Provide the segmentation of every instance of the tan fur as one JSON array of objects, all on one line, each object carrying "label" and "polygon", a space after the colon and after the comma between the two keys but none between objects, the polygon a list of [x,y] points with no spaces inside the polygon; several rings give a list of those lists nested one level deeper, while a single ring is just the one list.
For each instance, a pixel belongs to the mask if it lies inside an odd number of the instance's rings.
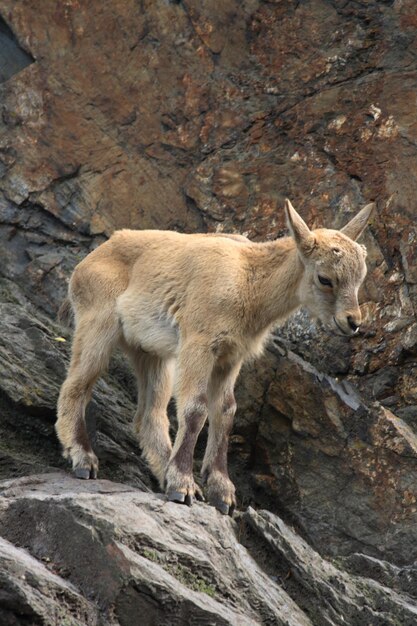
[{"label": "tan fur", "polygon": [[[341,231],[322,229],[311,231],[287,200],[286,213],[292,236],[267,243],[254,243],[239,235],[187,235],[169,231],[119,231],[85,258],[75,269],[70,281],[69,296],[76,320],[71,364],[58,401],[57,433],[66,454],[72,459],[74,468],[96,476],[98,462],[90,446],[85,426],[84,414],[94,383],[106,367],[112,350],[118,345],[129,355],[138,379],[138,404],[135,426],[144,455],[156,477],[174,498],[182,494],[190,498],[198,492],[192,474],[193,451],[199,433],[208,416],[210,421],[208,443],[202,472],[207,482],[209,499],[232,508],[235,502],[234,488],[227,474],[227,443],[236,407],[232,390],[243,361],[261,353],[270,330],[302,305],[335,331],[350,335],[361,322],[357,293],[366,273],[365,248],[354,241],[362,232],[372,211],[371,205],[366,207]],[[178,431],[173,449],[168,434],[167,403],[174,393],[177,403]],[[333,287],[320,285],[318,274],[332,280]]]}]

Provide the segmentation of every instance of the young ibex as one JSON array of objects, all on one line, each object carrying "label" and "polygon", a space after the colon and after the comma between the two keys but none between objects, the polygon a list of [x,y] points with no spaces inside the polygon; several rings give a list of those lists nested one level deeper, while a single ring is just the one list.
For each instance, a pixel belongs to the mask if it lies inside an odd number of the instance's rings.
[{"label": "young ibex", "polygon": [[[223,513],[231,513],[235,505],[235,490],[227,471],[227,446],[235,411],[234,385],[243,361],[261,353],[270,330],[303,305],[316,317],[336,331],[348,336],[357,332],[361,321],[357,292],[366,274],[366,248],[354,242],[364,230],[374,205],[367,205],[340,231],[321,229],[311,231],[287,199],[285,209],[292,236],[265,243],[254,243],[239,235],[180,234],[176,232],[120,230],[86,257],[75,269],[69,285],[69,297],[75,317],[75,331],[70,368],[59,397],[56,429],[65,455],[71,459],[76,477],[95,478],[99,463],[91,447],[85,426],[84,413],[95,382],[108,364],[113,349],[119,345],[131,359],[138,380],[138,405],[134,421],[143,453],[152,471],[172,501],[189,503],[203,497],[193,478],[193,455],[196,441],[205,421],[209,417],[208,441],[202,471],[209,501]],[[177,405],[178,430],[173,447],[170,440],[167,406],[174,391]]]}]

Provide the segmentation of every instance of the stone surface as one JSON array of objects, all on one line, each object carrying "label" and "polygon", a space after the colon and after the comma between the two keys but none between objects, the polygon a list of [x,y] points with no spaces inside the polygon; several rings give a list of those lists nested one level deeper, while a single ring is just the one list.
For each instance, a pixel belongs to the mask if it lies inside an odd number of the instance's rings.
[{"label": "stone surface", "polygon": [[[288,522],[324,558],[336,558],[352,576],[364,574],[399,594],[412,595],[416,562],[417,296],[416,164],[417,156],[415,105],[417,25],[416,2],[317,0],[307,2],[247,0],[157,2],[127,0],[45,3],[43,9],[22,0],[0,0],[1,34],[7,33],[8,41],[1,58],[13,71],[0,88],[0,479],[55,471],[64,467],[54,435],[55,403],[69,356],[70,330],[57,325],[55,317],[66,291],[67,280],[75,264],[117,228],[171,228],[183,231],[235,231],[257,240],[272,239],[285,233],[282,205],[287,195],[311,226],[342,226],[359,207],[375,199],[377,213],[363,239],[368,249],[368,276],[360,295],[365,322],[360,335],[350,340],[326,335],[302,311],[280,330],[263,358],[243,369],[237,391],[238,411],[229,454],[241,510],[260,507]],[[130,425],[136,391],[131,372],[120,355],[114,358],[108,375],[97,384],[87,419],[101,463],[101,476],[144,490],[157,488],[142,462]],[[51,579],[48,592],[37,596],[25,583],[17,587],[13,602],[27,608],[21,619],[39,624],[61,592],[76,621],[102,618],[84,593]],[[330,609],[316,613],[329,589],[321,568],[310,575],[318,578],[308,616],[315,623],[339,623]],[[372,592],[367,623],[392,623],[392,616],[380,617],[376,590]],[[122,612],[141,604],[134,587],[124,596]],[[306,614],[300,585],[291,597]],[[169,584],[158,577],[162,597],[170,597]],[[336,613],[348,611],[335,591]],[[204,434],[197,449],[196,470],[201,462]],[[357,602],[357,582],[352,582],[352,604]],[[404,611],[402,600],[385,611]],[[285,551],[271,540],[268,550]],[[27,563],[21,551],[12,560]],[[261,619],[254,607],[250,619]],[[38,569],[39,579],[50,580]]]},{"label": "stone surface", "polygon": [[0,537],[0,618],[2,625],[6,626],[18,624],[68,624],[68,626],[78,626],[82,624],[97,624],[97,609],[81,595],[77,591],[73,585],[51,571],[42,561],[30,556],[26,550],[17,547]]},{"label": "stone surface", "polygon": [[[0,617],[4,624],[19,624],[25,618],[36,624],[137,624],[182,624],[243,625],[269,624],[292,626],[351,624],[412,625],[417,618],[416,590],[392,590],[373,578],[350,573],[321,557],[277,516],[267,511],[250,509],[234,521],[202,503],[190,508],[167,502],[161,497],[105,480],[81,481],[56,473],[0,482],[0,526],[4,539],[0,539],[0,553],[2,588],[0,595]],[[398,570],[390,572],[393,581],[402,579]]]},{"label": "stone surface", "polygon": [[[263,374],[269,385],[257,405],[257,389],[239,389],[238,404],[242,407],[231,446],[233,475],[241,486],[240,495],[242,503],[252,503],[286,515],[309,540],[325,554],[336,556],[359,550],[400,565],[413,564],[417,559],[416,544],[417,498],[417,436],[410,426],[378,403],[365,402],[350,383],[324,374],[292,352],[277,357],[275,348],[269,353],[263,362]],[[250,406],[256,407],[257,412],[250,414]]]},{"label": "stone surface", "polygon": [[[349,575],[334,564],[321,558],[318,554],[278,517],[266,511],[257,512],[249,508],[243,517],[249,526],[265,544],[266,549],[272,550],[273,556],[269,559],[281,573],[287,573],[287,581],[283,584],[290,596],[297,598],[299,604],[309,615],[314,623],[326,625],[345,623],[358,625],[381,624],[414,624],[417,619],[417,608],[414,589],[411,596],[393,591],[374,579],[355,575]],[[400,578],[397,572],[395,578]]]},{"label": "stone surface", "polygon": [[20,47],[12,32],[5,22],[0,17],[0,83],[5,82],[13,76],[32,63],[33,59]]},{"label": "stone surface", "polygon": [[[284,590],[265,573],[238,540],[239,530],[238,524],[221,515],[212,507],[201,504],[190,508],[166,502],[163,498],[107,481],[78,481],[65,475],[51,474],[0,482],[0,527],[6,540],[0,544],[0,560],[10,565],[3,574],[9,591],[6,605],[17,614],[20,608],[17,598],[20,593],[36,616],[43,616],[46,624],[57,624],[51,612],[47,618],[42,612],[54,593],[67,594],[74,603],[74,608],[61,605],[62,619],[84,609],[84,615],[80,614],[78,624],[104,623],[117,625],[152,624],[241,624],[247,626],[261,623],[294,626],[306,626],[312,623]],[[26,582],[18,584],[21,571]],[[90,601],[80,602],[80,593]],[[0,594],[0,618],[3,599]]]},{"label": "stone surface", "polygon": [[[0,303],[0,368],[2,417],[0,423],[0,477],[25,474],[29,471],[38,471],[64,466],[54,431],[54,424],[56,420],[56,404],[60,386],[64,377],[69,355],[70,333],[36,309],[29,303],[14,284],[4,279],[0,284],[5,302]],[[131,426],[132,416],[135,410],[135,383],[126,365],[116,360],[113,367],[118,370],[116,375],[111,375],[97,383],[95,394],[88,411],[88,427],[99,455],[102,475],[118,480],[124,480],[133,485],[145,488],[155,484],[140,456],[138,445]],[[96,427],[97,421],[100,425],[97,433]]]}]

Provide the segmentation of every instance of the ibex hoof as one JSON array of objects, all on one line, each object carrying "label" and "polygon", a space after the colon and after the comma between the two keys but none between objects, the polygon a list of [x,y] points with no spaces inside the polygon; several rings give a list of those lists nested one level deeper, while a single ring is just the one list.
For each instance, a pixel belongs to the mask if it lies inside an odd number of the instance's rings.
[{"label": "ibex hoof", "polygon": [[76,478],[82,479],[84,480],[97,478],[98,468],[98,460],[96,456],[92,451],[88,451],[79,446],[73,446],[73,448],[69,449],[66,456],[72,459],[73,472]]},{"label": "ibex hoof", "polygon": [[84,479],[86,480],[90,478],[90,473],[91,475],[90,469],[84,468],[76,468],[74,471],[75,477],[79,479]]},{"label": "ibex hoof", "polygon": [[191,495],[187,494],[185,498],[185,503],[186,505],[191,507],[193,505],[194,501],[194,497]]},{"label": "ibex hoof", "polygon": [[195,483],[194,495],[197,501],[205,502],[205,499],[202,491],[198,485],[196,484]]},{"label": "ibex hoof", "polygon": [[172,491],[167,494],[168,501],[169,501],[180,503],[186,503],[186,494],[181,492],[176,491]]},{"label": "ibex hoof", "polygon": [[235,489],[233,484],[230,480],[227,475],[218,471],[212,471],[207,477],[207,492],[209,504],[215,507],[218,511],[224,515],[228,515],[232,516],[236,505]]},{"label": "ibex hoof", "polygon": [[228,515],[232,516],[233,514],[234,508],[235,508],[233,504],[229,506],[227,503],[222,500],[218,499],[217,500],[211,501],[210,504],[212,504],[220,513],[224,515]]}]

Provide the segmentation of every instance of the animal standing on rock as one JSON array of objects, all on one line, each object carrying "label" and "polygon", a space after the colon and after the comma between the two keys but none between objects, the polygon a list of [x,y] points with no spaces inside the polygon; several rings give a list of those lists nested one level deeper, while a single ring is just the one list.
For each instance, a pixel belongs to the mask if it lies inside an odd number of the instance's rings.
[{"label": "animal standing on rock", "polygon": [[[366,226],[375,205],[368,204],[340,231],[325,229],[311,231],[287,199],[285,206],[287,220],[292,236],[265,243],[255,243],[239,235],[181,234],[176,232],[119,230],[77,265],[70,280],[68,297],[74,313],[75,329],[70,367],[59,397],[56,429],[66,457],[71,458],[76,477],[95,479],[99,465],[87,435],[84,414],[95,382],[107,366],[113,349],[120,346],[131,359],[138,380],[138,404],[134,422],[144,456],[170,500],[191,504],[194,498],[203,499],[193,477],[193,453],[198,436],[208,416],[209,432],[202,472],[209,502],[225,514],[232,513],[236,503],[234,486],[228,476],[227,463],[228,441],[236,408],[234,386],[243,361],[261,353],[271,330],[302,306],[336,332],[349,336],[357,332],[361,323],[357,292],[366,275],[366,248],[355,242]],[[173,394],[177,402],[178,429],[174,445],[170,441],[167,405]]]}]

